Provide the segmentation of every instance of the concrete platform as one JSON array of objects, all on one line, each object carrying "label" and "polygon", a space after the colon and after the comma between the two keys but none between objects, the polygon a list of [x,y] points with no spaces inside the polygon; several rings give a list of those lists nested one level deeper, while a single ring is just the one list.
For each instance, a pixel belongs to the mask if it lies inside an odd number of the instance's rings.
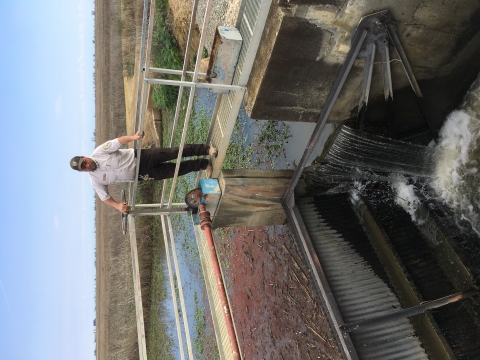
[{"label": "concrete platform", "polygon": [[[318,117],[348,51],[354,30],[362,17],[388,8],[396,22],[398,35],[424,96],[424,107],[435,128],[440,128],[446,115],[458,106],[470,86],[480,71],[480,3],[474,0],[458,1],[426,1],[414,0],[398,2],[393,0],[343,1],[273,0],[266,25],[248,85],[245,103],[249,116],[256,119],[315,122]],[[396,52],[390,47],[393,88],[396,118],[402,119],[398,129],[400,134],[414,133],[425,127],[425,123]],[[329,122],[344,122],[356,117],[363,67],[363,59],[357,59],[330,117]],[[367,126],[383,120],[385,110],[379,57],[374,66]]]}]

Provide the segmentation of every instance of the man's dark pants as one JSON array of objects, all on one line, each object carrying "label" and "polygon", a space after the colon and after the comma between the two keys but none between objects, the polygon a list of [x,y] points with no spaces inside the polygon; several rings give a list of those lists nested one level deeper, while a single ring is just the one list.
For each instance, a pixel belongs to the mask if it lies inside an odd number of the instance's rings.
[{"label": "man's dark pants", "polygon": [[[173,178],[175,171],[176,163],[165,163],[178,158],[179,148],[153,148],[151,149],[146,149],[141,151],[139,174],[142,177],[148,175],[148,177],[155,180],[159,180]],[[194,171],[198,171],[206,169],[209,163],[209,159],[196,159],[181,162],[178,175],[180,176]],[[184,146],[182,157],[199,156],[208,155],[209,147],[208,145],[200,144],[188,144]]]}]

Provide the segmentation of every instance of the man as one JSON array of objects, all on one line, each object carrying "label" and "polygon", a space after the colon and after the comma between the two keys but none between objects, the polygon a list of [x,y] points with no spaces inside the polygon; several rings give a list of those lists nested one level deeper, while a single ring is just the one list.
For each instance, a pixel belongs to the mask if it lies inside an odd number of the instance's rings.
[{"label": "man", "polygon": [[[120,203],[111,197],[108,191],[108,185],[110,184],[134,181],[136,169],[136,149],[122,149],[122,146],[143,136],[138,132],[134,136],[124,136],[106,142],[96,148],[90,157],[76,156],[71,159],[70,166],[75,170],[89,173],[93,187],[101,200],[125,214],[129,213],[130,209],[127,203]],[[177,159],[178,155],[178,148],[154,148],[141,150],[139,174],[139,180],[160,180],[174,177],[176,163],[165,163],[170,160]],[[205,170],[207,177],[211,176],[212,169],[209,159],[203,159],[190,160],[181,162],[178,175],[183,175],[195,171]],[[214,148],[203,144],[189,144],[184,147],[182,157],[209,155],[215,157],[218,151]]]}]

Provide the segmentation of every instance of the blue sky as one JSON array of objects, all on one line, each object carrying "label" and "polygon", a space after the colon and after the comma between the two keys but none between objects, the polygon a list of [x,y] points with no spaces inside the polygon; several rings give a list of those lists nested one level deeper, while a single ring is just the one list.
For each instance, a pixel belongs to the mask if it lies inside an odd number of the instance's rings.
[{"label": "blue sky", "polygon": [[1,176],[0,259],[0,359],[12,360],[21,359],[94,359],[94,338],[93,334],[95,275],[94,193],[88,178],[71,170],[68,163],[72,156],[93,151],[94,111],[93,84],[94,60],[93,31],[94,27],[93,0],[37,0],[11,1],[1,0],[0,22],[1,55],[0,66],[0,120],[4,133]]}]

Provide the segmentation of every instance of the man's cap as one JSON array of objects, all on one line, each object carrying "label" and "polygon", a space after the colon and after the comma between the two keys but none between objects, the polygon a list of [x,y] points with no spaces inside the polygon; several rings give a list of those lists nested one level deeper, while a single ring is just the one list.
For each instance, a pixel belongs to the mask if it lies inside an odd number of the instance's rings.
[{"label": "man's cap", "polygon": [[76,156],[71,159],[70,164],[71,168],[78,171],[81,171],[81,165],[83,161],[83,158],[80,156]]}]

